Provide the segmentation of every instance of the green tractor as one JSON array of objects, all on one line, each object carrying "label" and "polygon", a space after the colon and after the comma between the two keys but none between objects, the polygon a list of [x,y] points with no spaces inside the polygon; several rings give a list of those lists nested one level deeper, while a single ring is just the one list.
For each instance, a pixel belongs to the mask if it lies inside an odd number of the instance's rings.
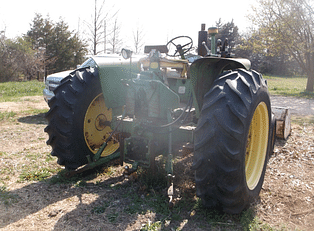
[{"label": "green tractor", "polygon": [[[192,144],[193,158],[192,168],[195,172],[196,193],[206,207],[218,206],[228,213],[239,213],[249,206],[250,202],[259,195],[263,182],[268,158],[273,149],[274,135],[270,99],[266,82],[260,74],[250,69],[250,61],[244,59],[232,58],[227,48],[227,41],[215,45],[215,35],[218,31],[217,28],[210,28],[206,32],[204,23],[199,33],[198,54],[188,53],[193,47],[192,39],[187,36],[180,36],[173,39],[165,45],[145,46],[146,56],[141,58],[132,57],[132,51],[122,49],[122,57],[92,57],[81,67],[62,80],[61,85],[54,90],[55,95],[49,102],[50,109],[46,116],[49,124],[45,129],[49,136],[47,144],[52,146],[51,155],[58,157],[58,164],[65,166],[69,175],[96,167],[114,159],[120,159],[121,163],[132,163],[132,168],[126,169],[128,173],[134,172],[139,167],[154,168],[156,156],[165,155],[167,176],[169,180],[168,194],[171,202],[173,194],[173,149],[177,144],[188,143]],[[211,45],[208,43],[211,35]]]}]

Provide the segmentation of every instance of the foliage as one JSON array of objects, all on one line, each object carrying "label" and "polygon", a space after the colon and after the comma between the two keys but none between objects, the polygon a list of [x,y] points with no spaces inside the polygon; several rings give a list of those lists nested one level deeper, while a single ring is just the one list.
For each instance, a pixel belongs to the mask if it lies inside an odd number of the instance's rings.
[{"label": "foliage", "polygon": [[142,227],[140,231],[150,231],[161,230],[162,225],[161,221],[158,221],[154,223],[151,223],[150,219],[147,225],[146,223],[143,227]]},{"label": "foliage", "polygon": [[40,168],[42,169],[28,171],[24,171],[20,174],[20,178],[19,176],[21,182],[26,181],[42,181],[47,178],[51,176],[52,173],[55,173],[55,170],[46,168]]},{"label": "foliage", "polygon": [[281,50],[275,53],[274,52],[270,45],[264,45],[260,32],[252,30],[253,32],[242,36],[240,44],[236,48],[235,52],[237,57],[241,57],[246,58],[250,60],[252,65],[252,69],[256,70],[262,73],[270,75],[278,75],[293,76],[298,74],[302,74],[302,71],[299,67],[296,61],[292,59],[287,53]]},{"label": "foliage", "polygon": [[79,39],[78,35],[68,29],[68,26],[61,18],[59,22],[55,23],[48,17],[44,19],[40,14],[36,14],[35,18],[33,20],[31,28],[26,34],[25,38],[32,43],[33,48],[36,52],[41,57],[45,67],[46,74],[48,74],[74,68],[83,61],[83,59],[87,51],[86,49],[86,45],[83,41]]},{"label": "foliage", "polygon": [[[264,42],[260,34],[260,32],[253,29],[243,34],[239,34],[239,29],[232,20],[231,22],[223,23],[221,19],[215,23],[219,29],[219,33],[216,35],[216,39],[221,41],[223,44],[226,39],[228,39],[228,45],[232,53],[235,53],[235,57],[239,57],[246,58],[250,60],[252,65],[252,69],[253,69],[265,74],[278,75],[292,76],[298,73],[302,73],[301,69],[297,65],[296,61],[292,60],[288,54],[282,50],[275,52],[269,44],[266,49],[264,43]],[[269,52],[271,50],[274,52]]]},{"label": "foliage", "polygon": [[55,23],[48,18],[43,18],[40,14],[36,14],[32,22],[30,30],[24,36],[13,39],[7,39],[4,35],[0,35],[0,82],[23,80],[41,79],[45,76],[52,73],[70,69],[74,69],[77,65],[82,63],[85,55],[87,51],[85,42],[79,39],[78,35],[68,29],[68,26],[61,18],[59,22]]},{"label": "foliage", "polygon": [[42,67],[36,63],[35,53],[30,47],[31,44],[23,38],[19,37],[15,39],[5,39],[5,37],[0,37],[0,55],[1,59],[0,66],[0,82],[12,81],[13,80],[18,80],[19,76],[23,76],[27,77],[36,75],[36,71]]},{"label": "foliage", "polygon": [[312,7],[307,0],[259,0],[259,7],[254,9],[254,14],[251,18],[252,22],[256,25],[258,29],[254,36],[259,36],[259,40],[252,40],[253,47],[260,47],[259,49],[269,56],[274,56],[281,54],[288,55],[286,59],[294,59],[302,70],[307,75],[308,79],[306,87],[306,91],[313,92],[314,76],[314,17],[314,12]]},{"label": "foliage", "polygon": [[86,55],[86,50],[85,46],[76,34],[72,34],[68,29],[68,25],[62,20],[56,23],[52,31],[52,40],[48,47],[51,49],[51,57],[56,57],[56,61],[52,64],[52,69],[56,72],[69,69],[70,68],[76,68],[76,65],[81,64],[84,59],[85,53]]},{"label": "foliage", "polygon": [[228,39],[228,43],[230,48],[233,49],[235,48],[238,43],[239,45],[240,38],[239,29],[232,20],[231,22],[224,23],[223,24],[221,19],[220,18],[218,22],[216,22],[216,26],[219,30],[219,32],[216,36],[217,41],[219,38],[223,44],[225,40]]}]

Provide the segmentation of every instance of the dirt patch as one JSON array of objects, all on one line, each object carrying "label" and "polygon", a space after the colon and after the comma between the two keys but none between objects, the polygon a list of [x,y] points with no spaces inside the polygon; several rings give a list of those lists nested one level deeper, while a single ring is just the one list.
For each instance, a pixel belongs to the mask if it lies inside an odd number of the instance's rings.
[{"label": "dirt patch", "polygon": [[[43,131],[47,124],[42,113],[33,115],[22,112],[25,108],[48,109],[47,105],[41,97],[27,97],[19,102],[13,103],[0,103],[0,112],[14,111],[18,114],[13,118],[0,122],[0,186],[4,184],[9,195],[5,198],[8,203],[0,203],[0,230],[140,230],[143,225],[152,224],[157,221],[162,221],[165,230],[239,230],[243,228],[236,216],[223,215],[224,221],[211,224],[208,217],[210,212],[200,214],[189,202],[195,199],[195,194],[193,174],[189,167],[192,162],[192,155],[177,157],[175,167],[176,177],[176,202],[178,207],[170,218],[160,216],[165,208],[149,209],[151,204],[158,203],[160,207],[164,202],[157,201],[159,192],[148,191],[134,179],[126,179],[122,177],[123,168],[117,165],[106,167],[83,177],[84,180],[78,180],[74,183],[53,184],[35,181],[20,181],[19,176],[30,166],[39,171],[45,169],[55,169],[60,170],[55,157],[50,156],[51,148],[45,144],[48,137]],[[292,124],[292,133],[287,141],[277,140],[272,158],[270,158],[260,199],[252,206],[258,219],[269,227],[286,230],[314,230],[314,133],[314,124],[300,124]]]},{"label": "dirt patch", "polygon": [[301,116],[314,116],[314,99],[309,99],[294,97],[288,97],[276,95],[272,95],[271,98],[271,102],[272,106],[289,108],[292,115]]},{"label": "dirt patch", "polygon": [[43,99],[43,96],[30,96],[32,97],[27,96],[25,97],[21,97],[19,101],[15,102],[1,102],[0,105],[0,112],[17,112],[35,109],[49,109],[48,105],[47,104]]},{"label": "dirt patch", "polygon": [[270,224],[274,224],[278,227],[282,226],[290,230],[300,229],[303,230],[314,230],[314,208],[313,210],[314,201],[314,126],[302,126],[293,124],[292,129],[292,133],[287,141],[277,140],[273,155],[270,159],[267,170],[263,187],[260,196],[261,200],[257,207],[257,213],[260,218]]}]

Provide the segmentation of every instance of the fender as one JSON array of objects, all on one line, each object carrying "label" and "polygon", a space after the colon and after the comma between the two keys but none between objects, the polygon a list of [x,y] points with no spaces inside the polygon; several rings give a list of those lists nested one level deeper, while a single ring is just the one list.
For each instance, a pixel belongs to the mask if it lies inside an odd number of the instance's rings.
[{"label": "fender", "polygon": [[241,58],[233,58],[211,57],[206,57],[197,60],[193,62],[190,68],[190,76],[193,88],[195,93],[195,97],[197,100],[197,105],[195,105],[199,111],[202,107],[204,94],[209,91],[214,80],[219,77],[219,75],[225,71],[230,70],[242,68],[250,71],[251,66],[251,62],[249,60]]},{"label": "fender", "polygon": [[95,67],[98,69],[101,86],[105,101],[108,108],[121,108],[125,103],[126,94],[124,90],[123,84],[121,80],[136,78],[137,74],[141,71],[138,65],[139,58],[136,57],[131,59],[126,60],[120,56],[113,56],[111,57],[92,57],[95,63]]}]

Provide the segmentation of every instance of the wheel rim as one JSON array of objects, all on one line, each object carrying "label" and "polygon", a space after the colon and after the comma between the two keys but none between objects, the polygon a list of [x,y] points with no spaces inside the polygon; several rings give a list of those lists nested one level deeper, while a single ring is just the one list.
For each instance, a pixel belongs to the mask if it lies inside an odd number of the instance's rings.
[{"label": "wheel rim", "polygon": [[[99,149],[106,139],[109,137],[112,130],[110,126],[110,123],[112,119],[112,110],[107,108],[105,104],[104,98],[102,93],[93,99],[88,108],[85,115],[84,122],[84,135],[85,141],[89,149],[92,153],[96,154]],[[117,139],[113,136],[108,142],[106,147],[100,156],[106,156],[111,154],[115,152],[119,147],[119,143]]]},{"label": "wheel rim", "polygon": [[248,138],[246,147],[245,166],[246,179],[247,185],[250,190],[253,190],[257,185],[260,180],[263,171],[267,150],[268,139],[269,129],[269,121],[267,105],[262,101],[255,110],[250,126]]}]

